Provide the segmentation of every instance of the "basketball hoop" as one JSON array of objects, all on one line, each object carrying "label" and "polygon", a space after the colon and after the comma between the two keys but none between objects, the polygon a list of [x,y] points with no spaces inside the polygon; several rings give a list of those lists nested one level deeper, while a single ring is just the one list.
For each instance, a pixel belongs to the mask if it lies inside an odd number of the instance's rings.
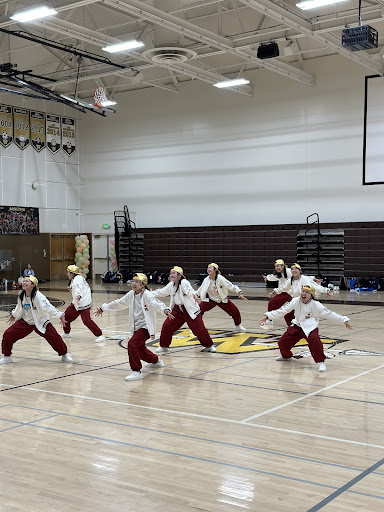
[{"label": "basketball hoop", "polygon": [[94,92],[94,106],[100,108],[102,108],[104,103],[108,101],[105,88],[101,86],[98,86]]}]

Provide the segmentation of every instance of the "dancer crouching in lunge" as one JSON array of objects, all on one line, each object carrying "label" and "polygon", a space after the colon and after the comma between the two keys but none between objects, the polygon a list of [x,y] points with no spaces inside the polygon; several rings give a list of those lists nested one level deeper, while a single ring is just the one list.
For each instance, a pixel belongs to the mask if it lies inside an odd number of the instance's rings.
[{"label": "dancer crouching in lunge", "polygon": [[203,281],[200,287],[195,293],[195,298],[199,301],[200,297],[200,309],[202,314],[217,306],[223,310],[233,318],[235,326],[234,332],[246,332],[246,330],[241,324],[241,315],[239,310],[235,304],[230,300],[228,298],[228,290],[232,291],[238,294],[239,298],[243,300],[247,300],[240,288],[232,283],[221,275],[219,267],[216,263],[210,263],[207,268],[208,275]]},{"label": "dancer crouching in lunge", "polygon": [[0,361],[0,364],[12,363],[12,349],[15,342],[25,337],[33,331],[42,336],[61,357],[61,362],[72,362],[72,358],[68,352],[67,347],[58,333],[49,320],[49,314],[55,318],[60,318],[61,322],[64,328],[65,322],[64,313],[59,312],[38,289],[38,279],[34,276],[29,276],[23,279],[22,290],[18,296],[16,306],[11,313],[8,322],[11,326],[3,333],[2,349],[3,357]]},{"label": "dancer crouching in lunge", "polygon": [[[309,284],[311,284],[317,293],[326,293],[329,298],[332,298],[331,290],[325,287],[321,286],[315,281],[313,276],[309,276],[303,275],[301,267],[297,262],[290,266],[292,275],[291,278],[287,279],[284,284],[273,291],[270,295],[271,299],[279,295],[283,295],[284,302],[280,303],[280,307],[290,296],[291,298],[300,297],[302,286]],[[287,324],[289,326],[294,316],[293,312],[285,318]],[[273,323],[266,323],[265,326],[267,329],[273,328]],[[269,304],[268,310],[272,311]]]},{"label": "dancer crouching in lunge", "polygon": [[69,280],[69,290],[72,294],[72,302],[65,312],[65,316],[67,323],[62,334],[61,333],[62,338],[70,338],[71,324],[78,316],[81,316],[82,322],[96,337],[95,342],[98,343],[106,340],[101,330],[91,318],[90,313],[92,301],[91,292],[90,288],[85,278],[81,273],[79,268],[75,265],[68,265],[66,274]]},{"label": "dancer crouching in lunge", "polygon": [[156,350],[157,353],[161,353],[168,352],[172,339],[172,335],[186,322],[193,333],[204,347],[203,352],[216,352],[216,349],[208,332],[203,322],[201,312],[194,296],[195,292],[190,283],[183,274],[183,269],[178,266],[174,266],[170,272],[170,282],[164,287],[151,293],[156,297],[163,297],[170,296],[170,306],[173,318],[168,317],[165,321],[162,328],[160,339],[160,346]]},{"label": "dancer crouching in lunge", "polygon": [[129,308],[129,326],[132,335],[128,342],[128,356],[132,372],[124,380],[129,381],[139,380],[143,378],[141,371],[142,366],[140,360],[147,362],[146,367],[151,369],[164,367],[164,365],[161,359],[146,348],[145,344],[146,340],[155,338],[156,321],[156,311],[165,313],[171,319],[175,318],[171,314],[171,310],[165,306],[162,302],[154,298],[147,285],[147,278],[145,274],[139,273],[134,275],[131,285],[133,289],[123,297],[107,304],[104,304],[96,310],[95,316],[101,316],[104,311],[117,311]]},{"label": "dancer crouching in lunge", "polygon": [[293,355],[291,350],[298,341],[303,338],[307,339],[309,349],[313,358],[318,364],[318,372],[326,372],[325,358],[326,359],[318,332],[319,318],[327,318],[339,323],[344,323],[347,329],[353,329],[349,323],[349,318],[338,314],[329,310],[318,301],[314,300],[315,291],[312,283],[302,286],[300,296],[293,299],[286,305],[277,310],[267,312],[259,322],[264,322],[268,319],[274,319],[279,318],[294,310],[295,314],[292,324],[278,342],[281,354],[276,360],[281,361],[290,360]]}]

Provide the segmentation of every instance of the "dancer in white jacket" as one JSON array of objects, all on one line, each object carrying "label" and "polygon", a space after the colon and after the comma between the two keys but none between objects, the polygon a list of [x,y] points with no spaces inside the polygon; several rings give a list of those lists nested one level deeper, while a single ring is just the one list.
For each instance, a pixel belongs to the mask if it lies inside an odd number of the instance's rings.
[{"label": "dancer in white jacket", "polygon": [[72,294],[72,302],[65,312],[66,324],[64,328],[64,332],[61,334],[62,338],[70,338],[71,324],[80,315],[84,325],[96,336],[95,342],[98,343],[106,340],[101,330],[91,318],[90,313],[92,302],[91,291],[84,275],[82,275],[79,268],[75,265],[69,265],[67,268],[67,276],[69,280],[69,290]]},{"label": "dancer in white jacket", "polygon": [[156,319],[156,312],[164,312],[171,319],[175,318],[171,314],[170,308],[167,308],[164,303],[154,298],[147,285],[147,276],[141,272],[134,275],[131,286],[132,290],[122,297],[110,303],[105,303],[95,311],[95,316],[101,316],[104,311],[118,311],[129,308],[129,327],[132,335],[128,342],[128,356],[132,372],[124,379],[127,381],[132,381],[144,378],[141,372],[141,360],[147,362],[146,367],[152,369],[165,366],[161,359],[146,348],[145,343],[148,338],[155,339]]},{"label": "dancer in white jacket", "polygon": [[241,324],[241,315],[239,310],[235,304],[230,300],[228,298],[228,291],[232,291],[238,294],[239,298],[242,300],[247,300],[240,288],[221,275],[219,267],[216,263],[210,263],[207,268],[208,275],[203,281],[201,285],[195,294],[195,297],[200,304],[200,309],[202,314],[212,309],[217,306],[223,310],[233,318],[235,326],[234,332],[246,332],[246,330]]},{"label": "dancer in white jacket", "polygon": [[313,284],[304,284],[301,289],[300,296],[293,299],[287,304],[283,306],[278,310],[266,312],[260,322],[264,322],[268,319],[274,320],[283,316],[292,311],[296,311],[292,324],[278,342],[281,354],[276,360],[281,361],[290,360],[293,355],[291,351],[293,347],[300,339],[305,338],[308,342],[308,346],[313,358],[318,364],[318,371],[322,372],[326,372],[325,357],[322,343],[318,333],[319,318],[326,318],[339,323],[344,323],[347,329],[352,328],[349,322],[349,318],[338,314],[329,310],[319,302],[314,300],[315,291]]},{"label": "dancer in white jacket", "polygon": [[160,345],[156,351],[158,353],[168,352],[172,339],[173,334],[177,330],[186,322],[189,327],[204,347],[203,352],[216,352],[216,349],[208,332],[203,322],[201,312],[195,298],[195,292],[190,283],[183,274],[183,269],[178,266],[174,266],[170,272],[170,282],[164,287],[153,292],[153,296],[158,297],[163,297],[170,296],[170,307],[172,310],[172,318],[168,317],[165,321],[163,325],[160,337]]},{"label": "dancer in white jacket", "polygon": [[67,346],[51,323],[49,317],[59,318],[63,326],[65,325],[64,313],[59,312],[38,289],[38,279],[31,275],[23,279],[22,290],[18,296],[16,306],[11,313],[8,322],[11,326],[3,333],[2,347],[3,357],[0,361],[0,364],[12,363],[12,349],[15,342],[25,337],[33,331],[44,338],[58,354],[61,358],[61,362],[72,362],[72,358],[68,352]]}]

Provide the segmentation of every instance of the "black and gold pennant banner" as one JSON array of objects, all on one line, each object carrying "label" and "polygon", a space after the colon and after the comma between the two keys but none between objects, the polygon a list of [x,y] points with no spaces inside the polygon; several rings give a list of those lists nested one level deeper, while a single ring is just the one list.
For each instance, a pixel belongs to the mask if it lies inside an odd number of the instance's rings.
[{"label": "black and gold pennant banner", "polygon": [[0,104],[0,143],[2,147],[7,148],[13,143],[22,151],[31,145],[35,151],[40,152],[47,148],[52,154],[56,154],[61,148],[69,157],[76,152],[76,123],[75,119],[17,107],[13,107],[8,105]]}]

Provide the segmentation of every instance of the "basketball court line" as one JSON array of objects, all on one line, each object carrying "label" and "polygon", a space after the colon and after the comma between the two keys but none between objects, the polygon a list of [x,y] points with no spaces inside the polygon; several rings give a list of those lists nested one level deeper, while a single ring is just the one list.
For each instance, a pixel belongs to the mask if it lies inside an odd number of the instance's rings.
[{"label": "basketball court line", "polygon": [[[228,463],[212,459],[208,459],[191,455],[154,448],[143,445],[138,445],[133,443],[129,443],[87,434],[50,427],[44,427],[35,423],[41,420],[35,420],[35,422],[31,422],[4,429],[0,432],[6,432],[17,428],[28,427],[40,429],[53,432],[57,432],[83,438],[134,448],[159,453],[163,455],[169,455],[188,459],[229,468],[241,470],[296,482],[303,484],[315,486],[323,488],[335,489],[335,495],[339,489],[329,484],[325,484],[280,474]],[[370,497],[375,499],[384,500],[384,496],[380,496],[351,490],[349,488],[344,490],[355,495]],[[358,481],[361,479],[359,474],[354,480]]]},{"label": "basketball court line", "polygon": [[[362,372],[359,374],[348,378],[313,392],[304,396],[282,405],[275,407],[263,412],[242,420],[243,424],[244,423],[263,416],[272,412],[274,412],[288,406],[296,403],[310,397],[333,388],[337,386],[371,373],[384,367],[384,363],[375,368]],[[284,362],[281,364],[291,364],[288,362]]]}]

